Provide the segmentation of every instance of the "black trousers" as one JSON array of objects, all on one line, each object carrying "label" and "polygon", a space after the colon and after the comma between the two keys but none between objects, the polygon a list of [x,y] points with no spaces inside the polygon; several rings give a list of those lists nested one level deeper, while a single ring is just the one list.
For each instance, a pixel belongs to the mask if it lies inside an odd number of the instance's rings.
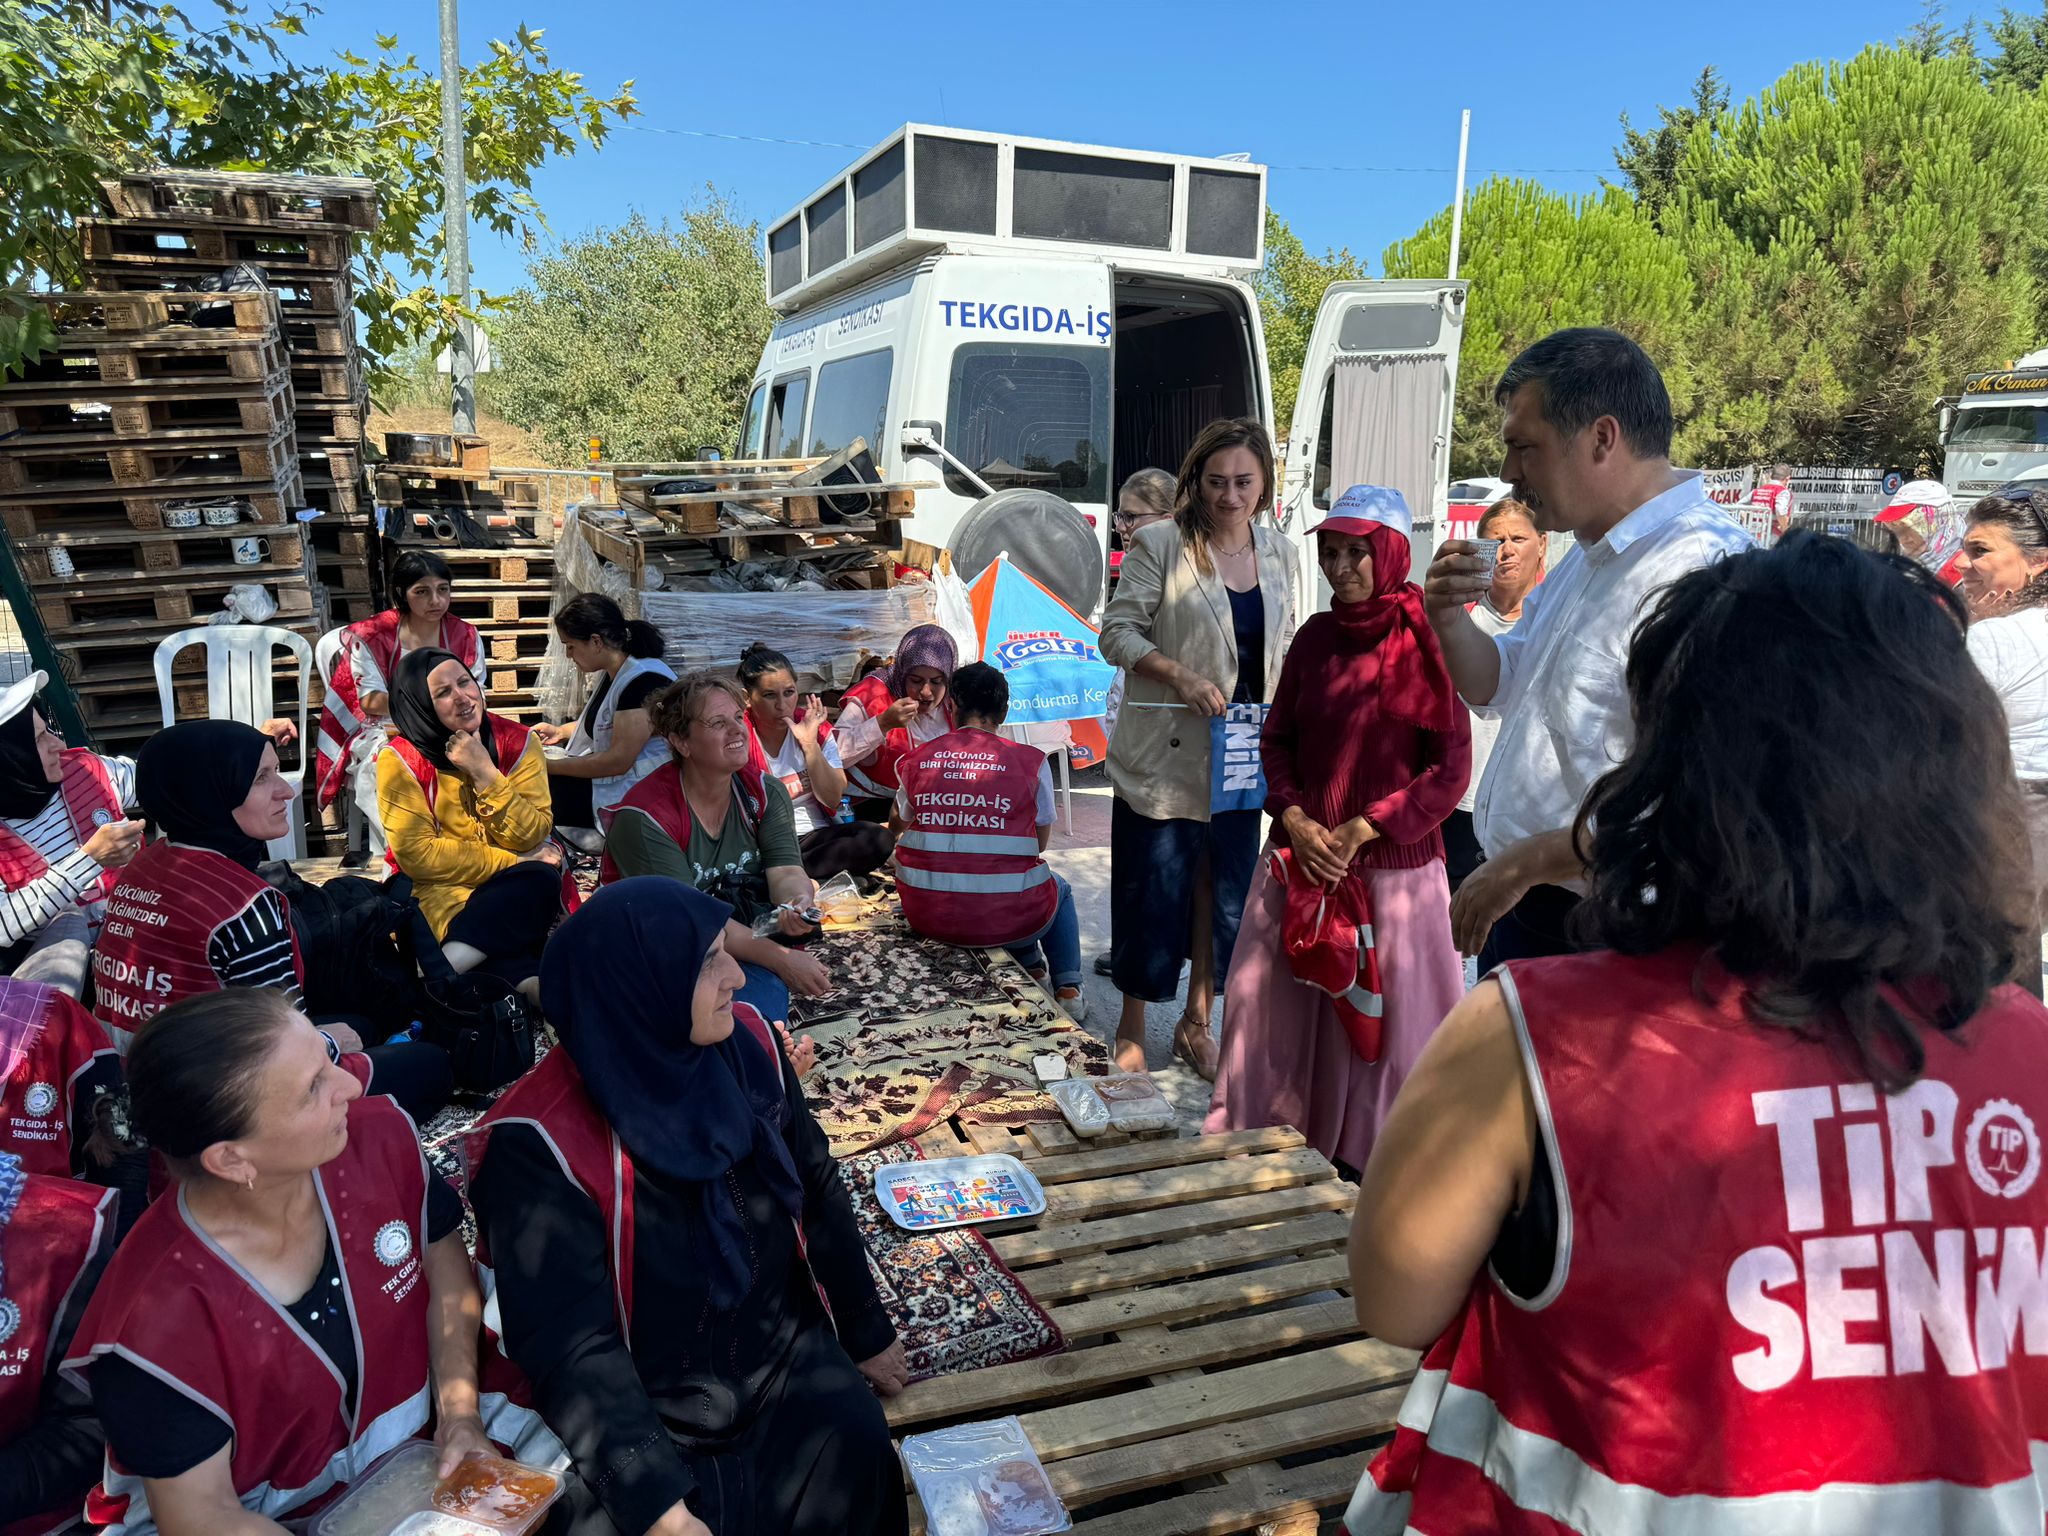
[{"label": "black trousers", "polygon": [[1446,872],[1450,890],[1454,895],[1458,888],[1485,860],[1484,850],[1477,838],[1473,812],[1455,809],[1442,825],[1441,832],[1446,852]]},{"label": "black trousers", "polygon": [[893,852],[895,837],[886,826],[856,820],[848,823],[827,824],[803,836],[799,844],[804,871],[813,881],[822,882],[842,873],[868,874],[880,869]]},{"label": "black trousers", "polygon": [[551,774],[549,780],[553,819],[557,826],[596,830],[596,822],[593,805],[593,779]]},{"label": "black trousers", "polygon": [[1478,971],[1483,976],[1503,961],[1547,957],[1575,952],[1578,947],[1567,935],[1567,921],[1582,899],[1577,893],[1558,886],[1540,885],[1530,890],[1492,929],[1478,959]]},{"label": "black trousers", "polygon": [[481,951],[487,958],[478,968],[515,985],[538,972],[540,954],[562,910],[562,870],[543,861],[526,861],[502,870],[474,890],[462,910],[452,919],[442,943],[461,942]]}]

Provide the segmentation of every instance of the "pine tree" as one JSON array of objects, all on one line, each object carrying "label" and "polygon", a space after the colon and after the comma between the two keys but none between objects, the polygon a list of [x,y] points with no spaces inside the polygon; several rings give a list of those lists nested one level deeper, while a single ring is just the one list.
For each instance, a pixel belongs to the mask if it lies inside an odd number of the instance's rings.
[{"label": "pine tree", "polygon": [[1648,134],[1633,128],[1626,112],[1620,114],[1624,143],[1614,152],[1616,163],[1630,191],[1653,217],[1658,216],[1674,192],[1677,165],[1695,131],[1703,126],[1711,134],[1715,122],[1729,107],[1730,94],[1714,65],[1707,65],[1695,80],[1690,103],[1676,108],[1659,106],[1659,126]]}]

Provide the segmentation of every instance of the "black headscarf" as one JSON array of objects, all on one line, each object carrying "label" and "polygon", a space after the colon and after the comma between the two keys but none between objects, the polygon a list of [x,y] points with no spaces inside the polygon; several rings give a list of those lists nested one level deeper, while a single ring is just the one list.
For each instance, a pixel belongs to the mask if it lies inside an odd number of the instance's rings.
[{"label": "black headscarf", "polygon": [[0,724],[0,818],[25,819],[39,814],[48,804],[58,786],[46,777],[37,748],[33,705],[31,701]]},{"label": "black headscarf", "polygon": [[738,1305],[749,1287],[749,1228],[724,1176],[749,1160],[792,1219],[802,1213],[803,1189],[783,1133],[789,1113],[779,1054],[765,1051],[742,1023],[720,1044],[704,1048],[690,1042],[692,999],[709,951],[731,916],[731,908],[673,878],[640,876],[603,887],[552,935],[541,962],[541,1003],[593,1100],[636,1163],[689,1187],[713,1303],[726,1311]]},{"label": "black headscarf", "polygon": [[265,843],[240,830],[233,813],[246,800],[260,770],[262,756],[272,739],[250,725],[224,720],[204,720],[174,724],[150,738],[137,757],[136,795],[147,819],[171,841],[210,849],[252,870],[265,858]]},{"label": "black headscarf", "polygon": [[[447,650],[429,647],[407,652],[398,662],[389,692],[392,725],[398,733],[424,756],[439,772],[458,773],[444,748],[453,733],[438,717],[428,685],[429,675],[442,663],[453,661],[461,665],[461,659]],[[486,713],[479,732],[480,741],[493,763],[497,764],[494,734]]]}]

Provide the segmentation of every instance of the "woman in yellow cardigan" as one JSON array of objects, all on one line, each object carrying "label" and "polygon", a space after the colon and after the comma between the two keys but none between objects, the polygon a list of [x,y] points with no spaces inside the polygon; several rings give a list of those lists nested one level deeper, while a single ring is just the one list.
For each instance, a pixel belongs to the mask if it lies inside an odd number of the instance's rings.
[{"label": "woman in yellow cardigan", "polygon": [[485,712],[479,685],[466,664],[449,652],[430,648],[408,652],[399,663],[390,692],[393,737],[378,762],[378,800],[393,865],[410,878],[422,913],[455,971],[483,970],[530,993],[536,991],[540,951],[561,909],[561,848],[551,840],[552,808],[542,744],[524,727]]}]

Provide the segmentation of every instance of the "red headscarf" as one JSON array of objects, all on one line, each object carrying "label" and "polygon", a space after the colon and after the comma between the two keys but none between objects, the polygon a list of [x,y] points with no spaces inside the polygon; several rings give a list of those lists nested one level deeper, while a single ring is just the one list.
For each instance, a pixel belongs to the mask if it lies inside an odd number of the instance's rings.
[{"label": "red headscarf", "polygon": [[1357,603],[1333,602],[1332,611],[1350,647],[1359,652],[1377,650],[1380,657],[1380,707],[1389,717],[1432,731],[1449,732],[1461,707],[1437,638],[1426,616],[1421,589],[1408,580],[1412,552],[1406,535],[1377,523],[1365,532],[1373,557],[1373,594]]}]

